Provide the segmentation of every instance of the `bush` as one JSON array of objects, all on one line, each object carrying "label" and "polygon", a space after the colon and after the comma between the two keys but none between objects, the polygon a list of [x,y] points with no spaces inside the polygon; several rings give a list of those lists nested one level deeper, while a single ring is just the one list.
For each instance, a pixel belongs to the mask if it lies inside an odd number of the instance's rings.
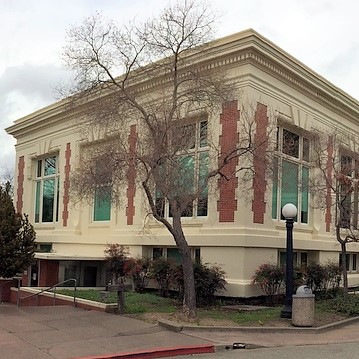
[{"label": "bush", "polygon": [[157,282],[159,288],[159,292],[160,296],[164,297],[168,297],[169,293],[170,287],[174,285],[175,281],[176,268],[176,264],[172,261],[162,257],[160,257],[152,261],[151,271],[151,275]]},{"label": "bush", "polygon": [[129,251],[128,247],[122,245],[116,244],[107,244],[105,251],[105,258],[107,269],[112,278],[111,277],[112,282],[117,281],[119,277],[124,277],[126,273],[124,267],[129,255]]},{"label": "bush", "polygon": [[143,293],[147,287],[150,277],[150,273],[151,259],[145,258],[137,257],[139,258],[129,258],[125,261],[124,266],[124,271],[126,275],[130,276],[133,280],[134,288],[135,292],[139,293]]},{"label": "bush", "polygon": [[320,292],[324,290],[325,288],[325,284],[328,278],[327,272],[326,271],[324,267],[320,264],[312,264],[304,268],[304,276],[307,287],[308,285],[312,290],[314,292]]},{"label": "bush", "polygon": [[338,294],[334,298],[319,302],[316,304],[320,309],[344,314],[348,316],[359,316],[359,297],[356,295],[351,295],[346,299],[342,294]]},{"label": "bush", "polygon": [[[319,297],[326,298],[332,297],[338,293],[341,279],[341,270],[338,264],[329,262],[324,265],[320,264],[311,264],[306,267],[294,267],[293,272],[294,288],[298,287],[303,284],[305,284],[311,288]],[[278,297],[282,290],[285,280],[285,276],[284,269],[274,264],[262,264],[256,271],[251,283],[259,285],[263,292],[269,297],[269,301],[273,303],[273,299]]]},{"label": "bush", "polygon": [[323,265],[321,264],[312,264],[307,266],[303,271],[303,275],[306,283],[318,296],[323,297],[330,297],[334,295],[338,292],[341,279],[341,269],[339,265],[331,262],[329,262]]},{"label": "bush", "polygon": [[285,276],[284,273],[284,269],[274,264],[266,263],[268,264],[262,264],[256,271],[252,279],[252,284],[256,284],[260,286],[261,290],[269,296],[270,300],[273,300],[273,298],[278,296],[282,290],[283,285]]},{"label": "bush", "polygon": [[[226,282],[225,279],[225,273],[218,265],[214,265],[204,264],[200,262],[196,262],[194,265],[194,274],[196,294],[196,301],[198,306],[210,306],[214,304],[216,300],[215,294],[219,291],[224,290]],[[179,289],[179,297],[182,298],[183,296],[183,275],[182,266],[178,266],[176,273],[176,279],[177,285]]]},{"label": "bush", "polygon": [[327,262],[325,265],[325,269],[328,275],[328,278],[326,282],[326,287],[327,291],[331,291],[332,290],[337,291],[340,285],[340,283],[342,279],[342,270],[340,265],[336,263],[331,262]]}]

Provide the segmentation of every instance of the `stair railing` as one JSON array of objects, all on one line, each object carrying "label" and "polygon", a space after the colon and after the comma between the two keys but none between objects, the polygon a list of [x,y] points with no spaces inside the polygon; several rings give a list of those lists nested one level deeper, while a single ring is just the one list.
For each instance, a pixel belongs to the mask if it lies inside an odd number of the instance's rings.
[{"label": "stair railing", "polygon": [[48,288],[42,290],[36,293],[29,295],[25,297],[20,297],[20,290],[18,290],[18,297],[17,304],[18,308],[21,305],[22,301],[27,300],[31,298],[36,297],[36,305],[38,305],[39,301],[39,297],[42,293],[46,292],[50,292],[53,288],[54,290],[51,292],[54,294],[53,299],[53,305],[57,304],[56,303],[56,288],[66,283],[73,282],[74,282],[73,306],[76,307],[76,301],[77,285],[77,281],[75,278],[71,278],[64,281],[58,283]]}]

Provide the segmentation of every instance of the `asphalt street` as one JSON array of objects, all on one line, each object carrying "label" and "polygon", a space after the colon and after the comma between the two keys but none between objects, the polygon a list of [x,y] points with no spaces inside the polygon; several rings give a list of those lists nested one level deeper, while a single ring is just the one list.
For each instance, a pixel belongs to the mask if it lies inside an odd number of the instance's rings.
[{"label": "asphalt street", "polygon": [[225,350],[218,351],[212,354],[205,354],[181,356],[175,357],[178,359],[186,359],[190,358],[195,359],[232,359],[236,358],[243,359],[317,359],[327,358],[334,359],[351,359],[358,358],[359,354],[359,337],[357,343],[345,343],[335,344],[317,345],[295,346],[291,346],[271,348],[247,349]]}]

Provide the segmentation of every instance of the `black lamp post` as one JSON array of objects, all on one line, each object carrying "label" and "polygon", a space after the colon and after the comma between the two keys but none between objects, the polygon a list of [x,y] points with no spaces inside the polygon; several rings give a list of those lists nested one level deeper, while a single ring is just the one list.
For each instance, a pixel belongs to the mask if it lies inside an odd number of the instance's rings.
[{"label": "black lamp post", "polygon": [[292,298],[294,285],[293,276],[293,227],[294,219],[297,214],[297,209],[295,205],[291,203],[285,204],[282,209],[282,213],[286,220],[286,274],[285,276],[286,286],[285,305],[281,312],[281,318],[292,318]]}]

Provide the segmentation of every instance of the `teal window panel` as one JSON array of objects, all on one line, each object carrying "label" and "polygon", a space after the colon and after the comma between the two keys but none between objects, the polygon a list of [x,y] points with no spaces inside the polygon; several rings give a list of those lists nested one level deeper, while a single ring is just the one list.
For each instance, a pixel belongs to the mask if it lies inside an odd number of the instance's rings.
[{"label": "teal window panel", "polygon": [[109,187],[97,187],[95,191],[94,206],[94,213],[93,220],[96,221],[109,221],[111,216],[111,188]]}]

